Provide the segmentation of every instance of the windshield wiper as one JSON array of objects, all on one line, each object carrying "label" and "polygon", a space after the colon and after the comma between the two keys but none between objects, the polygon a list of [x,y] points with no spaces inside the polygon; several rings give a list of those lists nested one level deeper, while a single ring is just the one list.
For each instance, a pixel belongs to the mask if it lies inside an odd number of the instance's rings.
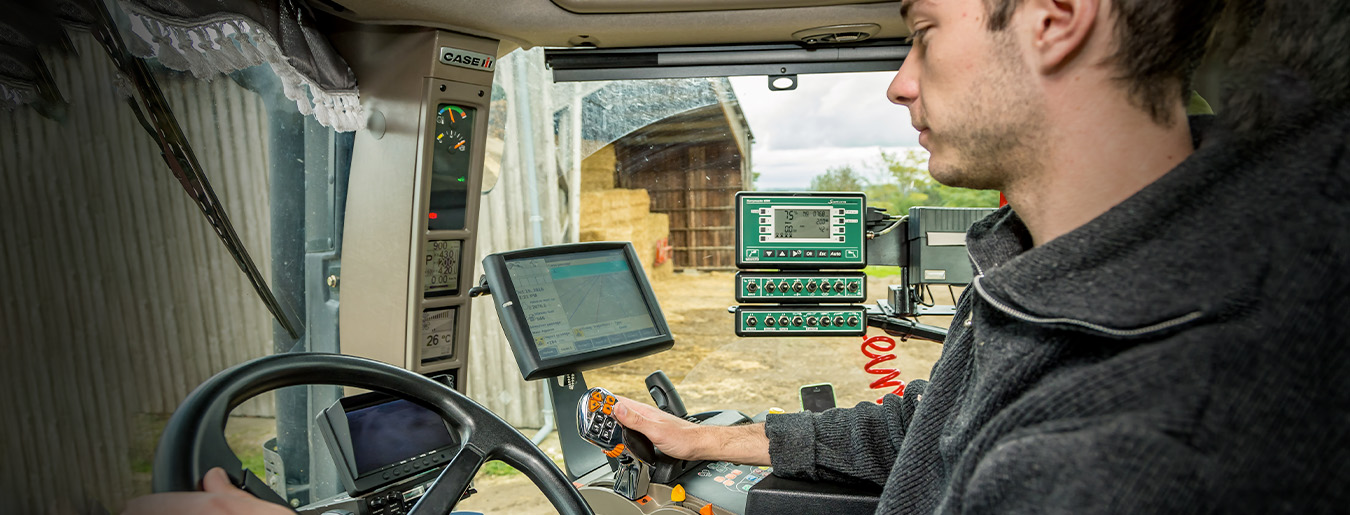
[{"label": "windshield wiper", "polygon": [[101,0],[86,0],[99,19],[93,28],[96,37],[120,72],[131,82],[144,107],[133,97],[127,99],[141,124],[159,144],[162,156],[172,172],[203,214],[278,323],[293,338],[299,338],[303,329],[298,320],[293,320],[280,304],[235,231],[176,118],[148,66],[130,53],[116,28],[111,14]]}]

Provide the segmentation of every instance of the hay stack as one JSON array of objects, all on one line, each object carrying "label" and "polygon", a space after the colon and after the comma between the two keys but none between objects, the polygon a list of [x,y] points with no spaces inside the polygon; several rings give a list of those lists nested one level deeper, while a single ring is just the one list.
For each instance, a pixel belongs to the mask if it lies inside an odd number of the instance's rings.
[{"label": "hay stack", "polygon": [[658,241],[669,237],[669,218],[667,214],[651,213],[648,193],[644,190],[610,189],[597,191],[583,191],[581,195],[581,241],[628,241],[632,243],[647,275],[654,280],[670,275],[674,270],[671,259],[654,268]]}]

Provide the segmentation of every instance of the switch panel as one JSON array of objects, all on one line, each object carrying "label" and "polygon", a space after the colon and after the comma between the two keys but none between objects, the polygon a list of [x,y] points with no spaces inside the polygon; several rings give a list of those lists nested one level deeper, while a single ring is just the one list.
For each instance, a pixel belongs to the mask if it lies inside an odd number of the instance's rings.
[{"label": "switch panel", "polygon": [[736,273],[736,301],[746,303],[820,303],[824,302],[843,303],[862,302],[866,300],[866,276],[860,272],[743,272]]},{"label": "switch panel", "polygon": [[866,326],[865,306],[843,305],[828,305],[794,306],[778,305],[776,306],[737,306],[735,314],[736,325],[735,330],[737,336],[770,336],[774,337],[795,336],[860,336],[865,334]]}]

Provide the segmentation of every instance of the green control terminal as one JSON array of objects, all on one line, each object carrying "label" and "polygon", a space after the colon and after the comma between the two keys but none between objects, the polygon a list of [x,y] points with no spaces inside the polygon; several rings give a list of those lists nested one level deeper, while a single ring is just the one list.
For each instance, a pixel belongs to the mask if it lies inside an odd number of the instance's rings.
[{"label": "green control terminal", "polygon": [[736,195],[736,213],[737,267],[743,269],[860,269],[866,266],[864,216],[866,199],[863,193],[794,192],[790,193],[756,192],[741,192]]}]

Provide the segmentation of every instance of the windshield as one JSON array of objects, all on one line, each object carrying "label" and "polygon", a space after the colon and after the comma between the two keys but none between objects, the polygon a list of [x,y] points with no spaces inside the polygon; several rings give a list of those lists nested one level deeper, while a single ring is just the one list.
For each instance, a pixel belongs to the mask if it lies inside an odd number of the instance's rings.
[{"label": "windshield", "polygon": [[[898,215],[917,205],[997,207],[997,193],[953,189],[934,183],[926,172],[926,158],[904,108],[888,103],[884,94],[890,73],[854,73],[802,76],[795,91],[769,91],[765,77],[708,78],[569,83],[551,85],[557,166],[562,174],[575,171],[579,181],[578,240],[583,241],[632,241],[676,341],[672,350],[584,373],[586,384],[652,404],[643,380],[658,369],[671,378],[690,413],[714,410],[736,410],[752,416],[773,408],[791,412],[803,410],[802,386],[830,384],[838,407],[873,401],[898,388],[898,380],[926,379],[942,348],[937,342],[898,338],[893,350],[863,354],[863,337],[741,338],[734,333],[735,277],[734,195],[739,191],[862,191],[870,204]],[[491,494],[468,499],[460,507],[488,512],[506,509],[551,513],[545,499],[530,489],[524,477],[498,467],[479,474],[478,486],[512,492],[510,500]],[[887,299],[889,286],[900,284],[900,268],[878,266],[866,268],[867,304]],[[932,288],[928,303],[952,306],[960,289]],[[539,59],[538,52],[517,51],[502,61]],[[946,328],[951,317],[929,316],[919,321]],[[549,436],[540,446],[557,456],[556,436]],[[886,334],[873,328],[867,337]],[[503,180],[498,190],[513,187]]]},{"label": "windshield", "polygon": [[[737,338],[727,307],[735,305],[732,204],[735,191],[863,191],[869,204],[901,215],[914,205],[996,207],[997,193],[953,189],[934,183],[926,174],[926,152],[919,147],[905,108],[888,103],[884,94],[890,73],[851,73],[801,77],[796,91],[770,91],[763,76],[697,80],[730,87],[714,107],[694,108],[619,137],[582,161],[614,176],[612,189],[600,178],[583,183],[583,195],[618,198],[645,191],[649,199],[647,213],[667,215],[647,218],[654,225],[668,224],[669,261],[655,255],[648,274],[677,340],[673,351],[587,373],[587,382],[639,400],[649,400],[643,378],[654,370],[663,370],[677,385],[690,412],[730,408],[751,415],[773,407],[796,412],[802,407],[798,389],[806,385],[831,383],[839,406],[873,401],[895,388],[873,389],[870,384],[888,374],[865,373],[863,366],[874,360],[861,353],[862,338]],[[896,370],[902,380],[924,379],[940,352],[940,344],[918,340],[899,343],[873,370]],[[622,94],[625,103],[653,102],[675,81],[651,80],[603,85]],[[900,283],[899,267],[866,268],[868,304],[887,299],[889,285]],[[599,214],[588,219],[583,211],[582,230],[608,237],[631,220]],[[952,305],[959,290],[939,289],[933,293],[937,304]],[[737,131],[750,134],[751,143],[741,154]],[[924,322],[946,328],[948,317],[925,317]],[[693,169],[680,153],[703,157]],[[705,121],[699,125],[686,121],[701,111]],[[669,137],[657,140],[644,135],[664,131]],[[646,234],[634,233],[635,245],[643,245]],[[746,182],[738,182],[741,169],[749,169]]]}]

